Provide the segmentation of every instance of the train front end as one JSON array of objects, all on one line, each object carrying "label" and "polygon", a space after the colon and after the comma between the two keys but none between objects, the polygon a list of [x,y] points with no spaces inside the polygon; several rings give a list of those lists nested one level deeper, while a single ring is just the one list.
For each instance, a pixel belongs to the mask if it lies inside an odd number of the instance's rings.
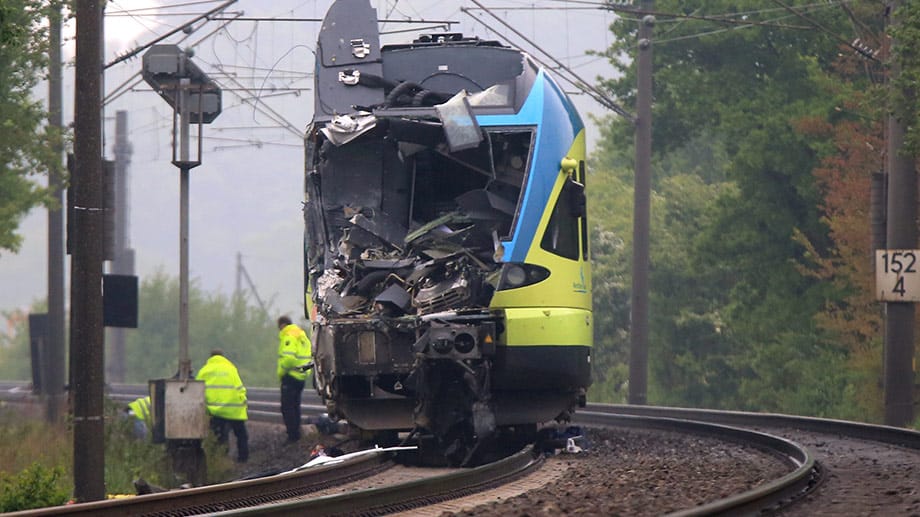
[{"label": "train front end", "polygon": [[531,432],[539,423],[566,419],[583,400],[590,381],[590,354],[592,343],[591,282],[585,209],[584,125],[567,97],[549,75],[521,51],[457,34],[426,35],[408,44],[380,47],[375,12],[366,0],[337,0],[327,14],[317,47],[315,116],[306,136],[305,223],[306,308],[313,325],[315,384],[331,415],[367,431],[383,433],[412,429],[430,438],[449,459],[466,461],[480,440],[505,432]]}]

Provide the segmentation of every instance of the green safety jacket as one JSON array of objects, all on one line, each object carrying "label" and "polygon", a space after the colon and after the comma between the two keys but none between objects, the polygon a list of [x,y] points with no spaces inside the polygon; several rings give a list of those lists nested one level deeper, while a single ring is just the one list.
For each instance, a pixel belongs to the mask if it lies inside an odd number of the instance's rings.
[{"label": "green safety jacket", "polygon": [[221,355],[212,355],[196,375],[196,380],[205,380],[205,395],[207,410],[210,415],[230,420],[248,420],[246,389],[243,385],[236,367],[225,357]]},{"label": "green safety jacket", "polygon": [[312,345],[310,340],[302,329],[295,324],[289,324],[279,331],[279,346],[278,353],[277,374],[280,379],[287,375],[299,380],[306,380],[308,373],[297,369],[312,361]]},{"label": "green safety jacket", "polygon": [[151,418],[151,413],[150,408],[151,400],[149,396],[145,396],[137,399],[129,403],[128,407],[132,412],[135,417],[142,421],[150,428],[152,423]]}]

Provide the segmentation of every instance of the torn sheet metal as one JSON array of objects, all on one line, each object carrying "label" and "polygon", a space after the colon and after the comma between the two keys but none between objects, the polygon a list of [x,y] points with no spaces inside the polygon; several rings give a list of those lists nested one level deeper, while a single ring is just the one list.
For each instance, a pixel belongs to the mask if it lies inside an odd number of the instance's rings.
[{"label": "torn sheet metal", "polygon": [[398,309],[403,314],[407,312],[411,306],[412,302],[412,298],[408,291],[396,284],[391,284],[374,299],[375,303],[380,304],[387,304],[392,307]]},{"label": "torn sheet metal", "polygon": [[320,130],[327,140],[338,146],[345,144],[364,134],[374,128],[377,123],[377,119],[373,114],[360,112],[353,114],[336,116]]},{"label": "torn sheet metal", "polygon": [[329,456],[325,454],[319,454],[308,462],[289,471],[290,472],[296,472],[311,467],[322,465],[339,463],[363,456],[403,451],[418,450],[418,446],[403,446],[382,448],[376,445],[373,449],[363,450],[344,454],[337,456]]},{"label": "torn sheet metal", "polygon": [[466,90],[462,90],[446,102],[435,106],[438,116],[442,123],[450,152],[454,152],[477,147],[483,140],[483,136],[470,104]]},{"label": "torn sheet metal", "polygon": [[405,249],[406,228],[401,225],[386,214],[381,212],[371,219],[366,217],[362,214],[355,215],[350,221],[355,226],[363,229],[396,248],[401,250]]}]

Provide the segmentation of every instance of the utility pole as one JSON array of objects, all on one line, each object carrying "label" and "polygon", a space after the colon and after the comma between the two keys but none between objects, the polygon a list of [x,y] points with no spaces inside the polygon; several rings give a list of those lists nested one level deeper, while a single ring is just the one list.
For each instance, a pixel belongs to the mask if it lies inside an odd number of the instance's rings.
[{"label": "utility pole", "polygon": [[[182,50],[176,45],[153,45],[144,55],[142,76],[173,108],[172,164],[180,169],[180,292],[179,315],[179,379],[186,381],[191,378],[191,365],[188,354],[189,338],[188,300],[189,238],[189,188],[190,170],[201,164],[203,131],[203,124],[210,124],[221,112],[221,89],[191,61],[191,53]],[[192,123],[197,125],[197,150],[193,153],[190,145]]]},{"label": "utility pole", "polygon": [[76,51],[74,141],[75,166],[71,186],[74,190],[72,251],[71,298],[71,336],[73,416],[73,454],[74,496],[79,503],[105,499],[104,472],[104,425],[103,414],[104,356],[103,307],[101,290],[103,258],[103,183],[101,129],[102,40],[100,30],[103,12],[101,0],[76,0]]},{"label": "utility pole", "polygon": [[242,272],[243,268],[242,261],[242,256],[240,252],[237,252],[237,261],[236,278],[234,296],[237,297],[242,296]]},{"label": "utility pole", "polygon": [[[915,303],[907,301],[887,301],[885,305],[884,388],[885,424],[895,426],[908,426],[913,420],[913,367]],[[888,250],[914,250],[917,246],[917,177],[914,165],[915,158],[906,153],[903,146],[907,122],[899,118],[904,115],[890,108],[887,124],[887,148],[886,167],[888,175],[887,246]],[[892,98],[901,95],[910,98],[911,94],[905,91],[895,92],[901,71],[895,51],[899,42],[890,37],[889,58],[890,65],[889,86]],[[891,0],[888,6],[888,26],[897,26],[895,14],[900,4],[900,0]]]},{"label": "utility pole", "polygon": [[236,287],[235,296],[243,297],[242,286],[242,280],[244,277],[249,288],[263,312],[268,319],[269,323],[272,323],[272,318],[265,305],[261,299],[254,283],[249,275],[242,262],[242,255],[238,251],[237,256],[237,264]]},{"label": "utility pole", "polygon": [[[132,151],[132,147],[128,139],[128,112],[121,109],[116,112],[115,127],[115,141],[114,145],[115,165],[114,256],[110,269],[114,275],[134,275],[134,250],[129,247],[128,225],[129,227],[128,172]],[[107,378],[110,382],[125,382],[125,346],[127,330],[122,327],[113,327],[108,330],[110,339]]]},{"label": "utility pole", "polygon": [[[179,369],[177,377],[171,380],[154,381],[157,392],[162,388],[162,402],[158,402],[159,396],[154,396],[154,414],[162,410],[164,415],[164,435],[169,453],[173,460],[174,471],[183,473],[193,484],[200,484],[205,478],[206,466],[200,440],[207,434],[207,425],[199,409],[204,407],[204,382],[192,379],[188,349],[189,345],[188,324],[189,212],[189,184],[190,170],[201,164],[203,131],[203,124],[212,122],[221,111],[221,89],[192,62],[190,52],[181,50],[177,45],[154,45],[143,56],[142,76],[173,108],[172,164],[180,169],[180,296],[179,319]],[[193,154],[190,143],[192,122],[197,125],[197,151]]]},{"label": "utility pole", "polygon": [[[48,210],[48,254],[47,287],[48,309],[48,340],[46,344],[46,353],[42,354],[42,363],[44,370],[41,377],[46,403],[46,420],[53,425],[61,422],[64,391],[65,357],[64,271],[65,267],[64,232],[64,204],[62,171],[63,145],[59,139],[55,144],[55,163],[49,167],[49,186],[56,205]],[[50,36],[49,47],[49,78],[48,125],[63,132],[62,103],[62,66],[61,5],[53,1],[48,8],[48,15]]]},{"label": "utility pole", "polygon": [[[629,363],[628,403],[636,405],[647,404],[649,315],[649,261],[651,153],[651,130],[652,126],[651,109],[652,87],[652,31],[655,21],[653,15],[644,15],[640,21],[637,46],[637,116],[635,128],[635,162],[633,248],[631,314],[631,343]],[[653,12],[654,0],[643,0],[640,7],[643,12]]]},{"label": "utility pole", "polygon": [[[179,89],[180,137],[179,141],[180,149],[179,159],[174,162],[180,170],[180,312],[179,331],[180,351],[179,372],[181,380],[188,380],[191,376],[191,365],[188,352],[189,336],[188,301],[189,267],[189,193],[190,169],[200,164],[200,151],[196,161],[190,160],[189,144],[190,126],[188,91],[190,87],[190,81],[187,77],[179,80]],[[202,136],[199,132],[199,143]],[[184,72],[180,66],[180,74]]]}]

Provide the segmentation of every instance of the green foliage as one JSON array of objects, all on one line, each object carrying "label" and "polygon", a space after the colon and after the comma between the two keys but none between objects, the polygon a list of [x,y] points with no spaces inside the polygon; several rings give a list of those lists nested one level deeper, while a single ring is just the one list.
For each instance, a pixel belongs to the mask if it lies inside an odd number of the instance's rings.
[{"label": "green foliage", "polygon": [[[71,473],[72,433],[67,429],[24,418],[10,412],[1,412],[0,417],[0,512],[12,511],[63,504],[67,499],[73,483]],[[105,469],[104,476],[107,493],[114,494],[135,494],[134,480],[141,478],[153,485],[176,489],[184,480],[178,479],[174,473],[165,446],[135,437],[133,429],[134,419],[124,411],[123,404],[107,401],[105,408]],[[214,435],[208,435],[202,444],[207,458],[208,483],[231,481],[235,476],[234,464],[225,445],[218,444]]]},{"label": "green foliage", "polygon": [[[276,386],[275,363],[277,355],[277,330],[270,317],[260,309],[248,305],[244,298],[204,293],[193,281],[189,287],[189,355],[194,370],[203,365],[213,348],[221,348],[238,369],[245,386]],[[151,379],[172,377],[178,370],[178,325],[179,279],[169,277],[161,271],[143,280],[139,295],[139,328],[128,333],[126,348],[126,383],[145,383]]]},{"label": "green foliage", "polygon": [[73,481],[70,475],[71,453],[71,434],[61,427],[50,426],[40,421],[33,421],[7,409],[0,408],[0,513],[62,504],[67,501]]},{"label": "green foliage", "polygon": [[62,175],[60,153],[53,150],[60,145],[62,136],[43,124],[46,114],[40,101],[32,99],[33,89],[44,75],[47,61],[48,26],[43,23],[48,2],[41,0],[4,0],[0,5],[0,75],[3,79],[0,83],[0,249],[16,251],[22,239],[16,232],[20,219],[33,207],[50,199],[45,188],[32,178],[42,172]]},{"label": "green foliage", "polygon": [[[678,405],[775,410],[830,416],[853,415],[849,405],[856,391],[847,351],[836,346],[831,332],[815,322],[830,300],[838,299],[848,287],[803,274],[799,266],[809,253],[826,254],[832,247],[820,189],[812,173],[823,155],[837,150],[821,136],[801,132],[802,120],[841,118],[839,98],[826,92],[843,74],[864,87],[876,77],[856,67],[840,69],[837,34],[851,33],[851,14],[866,29],[879,28],[868,4],[858,3],[849,9],[816,8],[807,15],[827,30],[803,29],[804,20],[793,17],[780,21],[758,1],[656,1],[657,22],[654,29],[653,186],[650,286],[650,402]],[[631,181],[633,127],[624,119],[608,118],[594,157],[598,168],[619,171],[617,182],[593,180],[592,189],[611,188],[620,193]],[[615,43],[603,53],[620,73],[602,85],[625,106],[635,100],[636,71],[633,60],[637,25],[634,17],[622,17],[611,26]],[[627,357],[628,307],[622,307],[607,321],[595,303],[598,325],[596,377],[606,382],[603,372],[622,372]],[[595,255],[595,296],[604,299],[604,274],[628,274],[628,253]],[[713,21],[729,13],[752,24],[721,24]],[[609,355],[608,336],[617,336],[616,354]],[[594,233],[594,240],[604,249],[602,233]],[[621,299],[628,303],[628,285]]]},{"label": "green foliage", "polygon": [[[650,396],[664,404],[709,407],[731,406],[730,394],[735,392],[737,380],[731,373],[729,358],[736,345],[729,331],[722,308],[726,301],[730,275],[721,262],[702,260],[699,255],[703,231],[717,215],[710,202],[722,195],[730,195],[735,189],[732,183],[705,183],[699,175],[673,173],[663,181],[660,194],[663,201],[656,208],[661,214],[661,225],[652,232],[651,260],[655,267],[650,277],[650,303],[655,309],[651,316],[650,353]],[[685,164],[693,171],[692,161]]]},{"label": "green foliage", "polygon": [[31,362],[28,323],[28,315],[21,311],[17,310],[12,312],[4,312],[1,317],[11,324],[12,330],[9,334],[0,332],[0,378],[10,380],[31,380]]},{"label": "green foliage", "polygon": [[632,186],[628,185],[609,169],[591,170],[589,174],[588,204],[591,245],[595,345],[592,357],[592,370],[593,384],[588,393],[591,400],[598,402],[623,402],[627,374],[624,365],[628,358],[629,339],[625,329],[629,320],[630,273],[629,268],[632,233],[631,226]]},{"label": "green foliage", "polygon": [[[178,478],[172,469],[171,459],[164,444],[151,443],[149,433],[146,439],[137,438],[134,433],[134,417],[128,415],[123,409],[123,404],[109,402],[106,406],[105,451],[105,480],[107,492],[111,494],[135,494],[134,481],[141,478],[152,485],[168,488],[177,488],[187,480]],[[219,444],[213,434],[209,434],[202,443],[207,465],[207,482],[214,483],[230,481],[235,477],[234,463],[228,452],[227,446]]]},{"label": "green foliage", "polygon": [[744,361],[744,366],[750,369],[749,375],[742,379],[739,389],[740,409],[804,415],[826,418],[838,418],[865,419],[855,412],[843,395],[853,395],[850,389],[851,383],[846,367],[846,354],[841,348],[828,343],[821,343],[808,334],[788,332],[777,332],[770,341],[749,348],[750,357]]},{"label": "green foliage", "polygon": [[[277,383],[275,368],[277,353],[277,329],[269,316],[259,308],[249,305],[244,298],[205,293],[193,281],[189,288],[189,355],[194,369],[203,364],[213,348],[221,348],[238,368],[245,385],[275,387]],[[148,380],[173,377],[178,368],[178,322],[179,290],[178,279],[170,277],[160,271],[142,281],[139,291],[139,328],[127,331],[126,354],[126,383],[146,384]],[[13,333],[0,335],[0,378],[11,380],[31,380],[31,362],[27,313],[17,312],[2,314],[13,326]],[[37,302],[31,312],[44,311],[44,302]]]},{"label": "green foliage", "polygon": [[35,461],[49,467],[70,464],[72,444],[69,431],[58,426],[50,426],[40,421],[30,420],[10,410],[0,408],[0,470],[11,474],[25,469]]},{"label": "green foliage", "polygon": [[205,454],[207,466],[207,483],[221,483],[231,481],[238,478],[232,456],[236,453],[231,451],[229,445],[234,442],[230,441],[226,444],[222,444],[218,443],[216,436],[211,432],[202,443]]},{"label": "green foliage", "polygon": [[917,120],[918,108],[917,85],[920,81],[920,55],[917,51],[916,42],[920,40],[920,6],[915,2],[903,2],[891,17],[897,21],[897,26],[891,29],[891,33],[894,38],[892,45],[893,59],[898,75],[893,81],[892,111],[901,120],[906,128],[905,141],[905,151],[915,156],[920,152],[920,128],[910,122]]},{"label": "green foliage", "polygon": [[127,414],[123,408],[123,404],[108,402],[105,409],[106,418],[105,431],[105,480],[107,492],[111,494],[135,494],[134,481],[140,477],[154,485],[173,487],[172,476],[163,445],[151,443],[149,439],[140,439],[134,436],[134,417]]},{"label": "green foliage", "polygon": [[63,469],[59,467],[47,468],[38,463],[35,463],[14,476],[0,471],[0,512],[8,512],[54,506],[64,504],[68,498],[68,492],[60,487],[60,482],[64,475]]}]

